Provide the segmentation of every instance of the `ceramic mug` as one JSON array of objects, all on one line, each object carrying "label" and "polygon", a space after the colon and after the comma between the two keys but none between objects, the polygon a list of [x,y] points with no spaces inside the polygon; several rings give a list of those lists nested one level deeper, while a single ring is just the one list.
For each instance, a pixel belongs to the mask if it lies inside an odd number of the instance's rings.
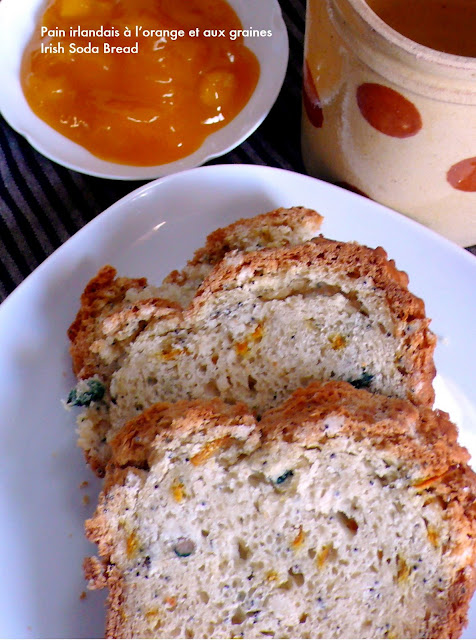
[{"label": "ceramic mug", "polygon": [[375,14],[364,0],[309,0],[307,5],[303,94],[302,151],[305,167],[310,174],[343,185],[410,216],[463,246],[476,244],[476,59],[437,51],[413,41],[394,30]]}]

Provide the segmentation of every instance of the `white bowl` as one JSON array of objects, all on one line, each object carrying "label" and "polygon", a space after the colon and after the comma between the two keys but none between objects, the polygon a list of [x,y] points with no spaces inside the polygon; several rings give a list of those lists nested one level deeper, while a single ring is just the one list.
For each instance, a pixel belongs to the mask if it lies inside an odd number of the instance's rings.
[{"label": "white bowl", "polygon": [[160,177],[198,166],[210,159],[225,154],[245,140],[261,123],[269,112],[277,97],[283,83],[287,65],[289,48],[286,28],[282,16],[278,0],[227,0],[238,15],[244,28],[272,30],[272,37],[245,38],[245,43],[258,58],[261,69],[259,81],[251,98],[242,111],[226,126],[207,137],[199,149],[181,160],[161,165],[142,167],[118,164],[99,159],[84,148],[68,139],[53,129],[32,112],[24,96],[20,81],[21,62],[24,49],[32,34],[45,7],[45,0],[1,0],[0,8],[0,111],[9,124],[18,132],[25,136],[32,146],[48,158],[71,169],[94,176],[113,179],[148,179]]}]

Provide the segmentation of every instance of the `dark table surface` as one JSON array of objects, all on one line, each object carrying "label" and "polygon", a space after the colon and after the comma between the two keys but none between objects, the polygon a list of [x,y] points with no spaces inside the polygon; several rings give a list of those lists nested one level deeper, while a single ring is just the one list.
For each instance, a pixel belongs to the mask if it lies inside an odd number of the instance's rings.
[{"label": "dark table surface", "polygon": [[[144,183],[136,181],[113,181],[83,175],[53,163],[34,150],[23,137],[14,132],[0,115],[0,302],[51,253],[88,222],[117,200]],[[210,163],[237,163],[267,165],[304,173],[300,153],[301,74],[305,19],[305,0],[279,0],[288,29],[290,45],[290,58],[284,85],[270,114],[256,132],[235,150]],[[470,251],[476,255],[476,246]]]}]

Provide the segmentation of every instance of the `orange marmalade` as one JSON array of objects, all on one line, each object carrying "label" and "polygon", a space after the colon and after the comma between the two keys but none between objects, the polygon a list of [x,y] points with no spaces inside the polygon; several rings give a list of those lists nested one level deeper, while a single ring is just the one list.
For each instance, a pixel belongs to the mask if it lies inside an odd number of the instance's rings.
[{"label": "orange marmalade", "polygon": [[223,0],[50,0],[24,55],[22,66],[22,87],[30,107],[43,120],[66,137],[83,146],[96,156],[108,161],[139,166],[151,166],[179,160],[197,150],[208,135],[230,122],[246,105],[256,86],[260,71],[256,56],[243,44],[242,25],[234,10]]}]

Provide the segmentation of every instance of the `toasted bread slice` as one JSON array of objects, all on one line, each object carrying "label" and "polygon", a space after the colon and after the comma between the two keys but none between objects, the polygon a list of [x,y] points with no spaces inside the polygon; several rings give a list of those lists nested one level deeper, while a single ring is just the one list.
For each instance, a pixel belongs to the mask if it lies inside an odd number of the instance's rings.
[{"label": "toasted bread slice", "polygon": [[432,383],[435,371],[433,362],[434,338],[421,300],[408,291],[406,274],[398,271],[383,250],[319,238],[297,247],[231,254],[224,258],[205,281],[189,308],[171,332],[164,322],[151,325],[131,344],[127,356],[112,378],[111,395],[114,400],[110,413],[113,431],[155,402],[218,396],[228,402],[244,402],[260,415],[267,409],[279,404],[294,391],[315,379],[340,379],[385,395],[409,399],[416,404],[432,405],[434,397]]},{"label": "toasted bread slice", "polygon": [[98,544],[100,557],[86,560],[85,567],[92,588],[109,587],[107,638],[162,638],[287,638],[423,638],[458,637],[465,623],[469,603],[475,587],[476,533],[475,515],[476,477],[467,465],[468,453],[456,443],[456,429],[446,414],[355,388],[344,382],[315,383],[295,393],[283,406],[265,413],[258,426],[246,407],[228,406],[217,400],[157,404],[126,425],[111,442],[112,454],[97,512],[86,526],[89,539]]}]

